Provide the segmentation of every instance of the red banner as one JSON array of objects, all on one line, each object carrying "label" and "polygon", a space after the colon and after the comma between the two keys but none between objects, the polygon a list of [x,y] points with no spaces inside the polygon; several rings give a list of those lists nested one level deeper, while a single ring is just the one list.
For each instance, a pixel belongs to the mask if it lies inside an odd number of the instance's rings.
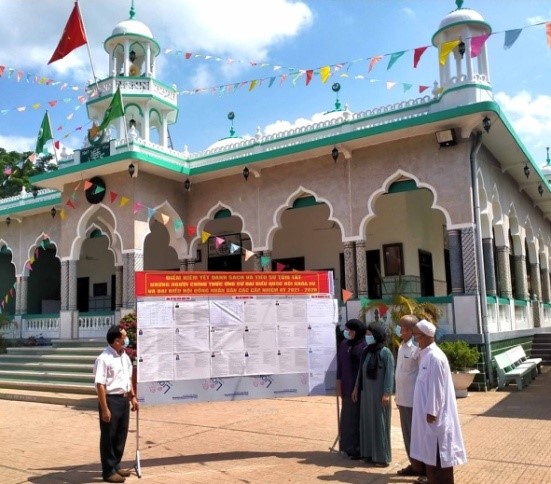
[{"label": "red banner", "polygon": [[327,294],[332,293],[332,276],[330,272],[324,271],[278,272],[189,272],[167,271],[144,271],[135,273],[135,293],[137,297],[149,296],[153,297],[198,295],[205,296],[266,295],[298,295]]}]

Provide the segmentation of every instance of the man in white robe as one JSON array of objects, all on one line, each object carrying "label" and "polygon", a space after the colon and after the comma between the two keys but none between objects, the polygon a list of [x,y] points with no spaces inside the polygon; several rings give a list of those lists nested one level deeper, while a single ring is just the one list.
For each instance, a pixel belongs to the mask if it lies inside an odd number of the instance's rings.
[{"label": "man in white robe", "polygon": [[460,425],[452,379],[448,361],[445,355],[435,343],[434,338],[436,327],[426,320],[421,320],[413,330],[413,335],[420,347],[420,362],[419,371],[414,392],[411,446],[411,457],[423,462],[426,466],[426,471],[429,484],[454,484],[453,466],[464,464],[467,460]]}]

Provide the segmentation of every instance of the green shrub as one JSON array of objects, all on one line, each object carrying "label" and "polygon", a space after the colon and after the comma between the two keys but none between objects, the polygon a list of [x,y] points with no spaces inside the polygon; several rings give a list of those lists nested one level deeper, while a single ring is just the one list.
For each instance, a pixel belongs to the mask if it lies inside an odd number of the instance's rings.
[{"label": "green shrub", "polygon": [[475,368],[480,358],[480,354],[477,348],[471,346],[466,342],[462,340],[455,341],[445,341],[439,344],[440,349],[442,350],[448,359],[451,371],[455,372],[458,371],[465,371],[469,369]]}]

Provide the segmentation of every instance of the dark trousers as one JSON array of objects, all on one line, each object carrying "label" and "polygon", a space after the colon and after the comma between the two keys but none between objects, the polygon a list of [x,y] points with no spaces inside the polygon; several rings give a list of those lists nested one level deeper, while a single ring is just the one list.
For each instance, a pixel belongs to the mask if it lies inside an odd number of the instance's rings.
[{"label": "dark trousers", "polygon": [[426,473],[428,480],[429,484],[454,484],[454,474],[453,467],[442,468],[441,466],[440,455],[438,445],[437,448],[437,455],[436,466],[425,465],[426,469]]},{"label": "dark trousers", "polygon": [[107,395],[107,403],[111,414],[111,418],[110,422],[105,422],[101,420],[101,408],[100,411],[100,453],[103,478],[107,478],[119,469],[125,447],[129,426],[130,407],[127,398],[120,396]]},{"label": "dark trousers", "polygon": [[412,417],[412,407],[398,406],[400,417],[401,427],[405,448],[412,467],[415,471],[421,474],[425,474],[425,467],[422,462],[417,460],[410,457],[410,443],[411,439]]},{"label": "dark trousers", "polygon": [[341,451],[345,452],[351,457],[356,456],[360,456],[360,401],[354,403],[350,396],[343,396],[341,400],[342,402],[342,406],[340,418],[340,426],[339,433],[340,437],[339,448]]}]

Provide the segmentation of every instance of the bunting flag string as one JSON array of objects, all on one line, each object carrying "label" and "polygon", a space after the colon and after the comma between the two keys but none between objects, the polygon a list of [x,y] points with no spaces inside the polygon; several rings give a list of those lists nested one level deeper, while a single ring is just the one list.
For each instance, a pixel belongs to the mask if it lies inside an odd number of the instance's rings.
[{"label": "bunting flag string", "polygon": [[[230,57],[225,58],[214,55],[202,53],[195,53],[179,49],[167,48],[163,51],[165,55],[171,55],[188,60],[197,59],[227,64],[232,64],[236,63],[251,67],[270,68],[273,72],[285,70],[289,73],[304,72],[311,70],[315,71],[319,69],[290,67],[261,61],[247,61]],[[422,55],[429,46],[424,46],[411,49],[362,58],[338,64],[329,64],[328,67],[335,67],[339,65],[352,65],[358,62],[365,61],[369,61],[368,73],[383,57],[390,57],[390,62],[386,70],[390,69],[396,60],[407,52],[414,52],[414,67],[416,67]],[[517,29],[493,32],[485,37],[493,36],[504,33],[505,37],[504,49],[510,48],[524,29],[546,25],[551,21],[547,20],[522,27]],[[463,41],[476,38],[464,37]],[[549,28],[551,33],[551,26]]]},{"label": "bunting flag string", "polygon": [[[311,84],[315,76],[319,77],[322,83],[326,83],[331,76],[339,76],[343,78],[348,78],[350,69],[358,63],[368,61],[368,66],[367,70],[369,74],[384,57],[390,57],[386,70],[390,70],[407,52],[413,52],[413,67],[417,68],[422,57],[430,46],[423,46],[410,49],[337,63],[325,65],[321,67],[304,69],[271,64],[264,62],[250,61],[246,62],[238,59],[226,58],[205,54],[186,52],[180,50],[166,49],[165,54],[173,53],[186,59],[195,59],[214,60],[220,62],[245,64],[254,67],[270,67],[274,72],[285,71],[278,75],[247,80],[223,85],[195,88],[178,91],[177,95],[189,95],[209,93],[216,94],[233,93],[246,85],[250,93],[259,86],[266,85],[270,89],[279,77],[279,86],[283,86],[290,74],[293,86],[296,86],[299,80],[304,77],[306,86]],[[546,25],[546,42],[551,48],[551,22],[545,21],[520,28],[476,36],[462,39],[471,41],[471,57],[476,57],[489,37],[505,33],[503,48],[508,49],[512,47],[524,29]],[[18,83],[25,79],[29,82],[33,79],[37,84],[52,85],[60,85],[60,89],[86,90],[86,87],[70,86],[66,82],[54,81],[46,77],[26,73],[21,69],[0,65],[0,78],[15,79]],[[73,112],[68,115],[66,119],[71,120],[82,104],[97,94],[92,88],[87,92],[88,96],[80,95],[75,98],[69,97],[47,101],[48,105],[53,108],[61,102],[67,103],[76,100],[78,103]],[[457,39],[438,46],[440,64],[444,65],[450,52],[459,45],[461,39]],[[0,109],[0,115],[4,115],[12,111],[21,112],[40,109],[46,103],[34,102],[27,105]],[[403,84],[405,93],[414,83],[391,80],[386,82],[394,85]],[[364,76],[360,74],[353,77],[354,80],[365,80]],[[420,93],[426,90],[428,86],[417,86]]]},{"label": "bunting flag string", "polygon": [[[252,257],[258,257],[263,268],[270,264],[271,258],[267,256],[261,256],[239,245],[227,240],[224,236],[219,236],[203,230],[200,235],[202,244],[205,244],[212,238],[214,242],[214,247],[218,250],[227,243],[231,255],[241,250],[241,253],[247,262]],[[78,191],[90,191],[93,193],[100,193],[106,189],[88,180],[84,180],[77,183],[59,211],[60,218],[63,221],[68,217],[70,212],[65,211],[65,206],[74,210],[78,207],[79,198],[77,194]],[[171,220],[171,216],[161,212],[154,208],[144,205],[141,201],[135,200],[132,204],[134,216],[145,209],[147,213],[148,220],[152,218],[159,220],[166,226]],[[181,232],[182,236],[186,235],[190,238],[194,237],[197,233],[197,226],[185,224],[182,220],[178,218],[173,221],[173,226],[176,231]],[[120,198],[119,208],[123,208],[131,199],[110,189],[109,194],[109,200],[112,205]],[[276,265],[276,270],[284,270],[287,266],[280,267]],[[102,188],[99,192],[97,188]]]}]

